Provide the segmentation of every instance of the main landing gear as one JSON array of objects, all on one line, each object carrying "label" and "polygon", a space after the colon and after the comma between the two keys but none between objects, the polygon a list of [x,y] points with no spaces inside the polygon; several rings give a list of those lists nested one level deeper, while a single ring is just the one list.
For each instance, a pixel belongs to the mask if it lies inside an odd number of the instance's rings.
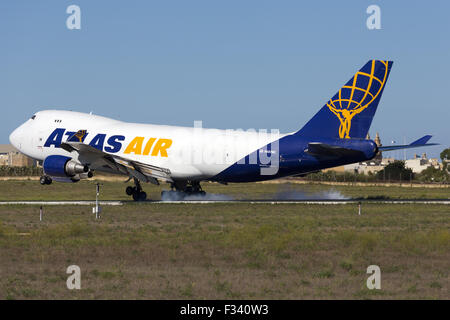
[{"label": "main landing gear", "polygon": [[177,201],[183,200],[187,197],[192,196],[205,196],[206,192],[202,190],[199,181],[177,181],[172,183],[171,184],[171,190],[165,190],[161,192],[161,196],[162,200]]},{"label": "main landing gear", "polygon": [[138,179],[134,178],[135,187],[129,186],[126,189],[126,194],[132,197],[134,201],[145,201],[147,197],[147,196],[146,192],[144,192]]},{"label": "main landing gear", "polygon": [[43,185],[50,185],[52,183],[52,179],[48,176],[44,176],[46,175],[40,177],[40,184]]}]

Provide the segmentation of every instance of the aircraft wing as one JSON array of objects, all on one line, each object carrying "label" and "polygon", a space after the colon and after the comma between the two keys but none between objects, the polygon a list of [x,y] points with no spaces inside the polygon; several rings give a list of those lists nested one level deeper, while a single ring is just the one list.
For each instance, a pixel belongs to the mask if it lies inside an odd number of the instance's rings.
[{"label": "aircraft wing", "polygon": [[414,148],[427,146],[440,145],[436,143],[426,143],[431,139],[432,135],[426,135],[421,138],[413,142],[408,145],[385,146],[378,147],[380,151],[389,151],[401,149]]},{"label": "aircraft wing", "polygon": [[361,155],[361,151],[357,150],[350,149],[342,147],[334,146],[323,143],[317,142],[312,142],[308,144],[306,152],[314,156],[331,157],[355,157]]},{"label": "aircraft wing", "polygon": [[155,166],[118,156],[106,153],[86,144],[79,142],[68,141],[60,145],[61,148],[69,152],[76,151],[79,155],[79,160],[94,168],[106,167],[107,168],[129,176],[145,182],[149,182],[159,185],[158,179],[165,181],[172,182],[171,173],[169,169]]}]

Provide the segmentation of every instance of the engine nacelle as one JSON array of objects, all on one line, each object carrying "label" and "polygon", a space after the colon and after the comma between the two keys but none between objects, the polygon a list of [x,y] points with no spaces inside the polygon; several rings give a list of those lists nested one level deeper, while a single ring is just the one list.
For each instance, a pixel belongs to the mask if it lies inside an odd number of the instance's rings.
[{"label": "engine nacelle", "polygon": [[46,157],[43,163],[43,167],[45,174],[53,178],[72,178],[71,181],[76,176],[82,174],[87,174],[89,171],[89,167],[81,164],[73,160],[69,157],[57,155],[54,155]]}]

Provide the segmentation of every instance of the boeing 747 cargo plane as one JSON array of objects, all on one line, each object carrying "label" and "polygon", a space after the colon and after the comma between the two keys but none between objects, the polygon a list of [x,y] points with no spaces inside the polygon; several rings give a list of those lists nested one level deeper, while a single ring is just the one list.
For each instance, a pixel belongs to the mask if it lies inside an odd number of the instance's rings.
[{"label": "boeing 747 cargo plane", "polygon": [[125,192],[137,201],[145,200],[147,196],[141,186],[141,181],[158,184],[162,181],[170,183],[171,192],[179,194],[204,194],[200,185],[200,181],[215,181],[221,183],[259,181],[306,174],[331,167],[371,160],[379,151],[435,145],[426,143],[432,137],[428,135],[408,145],[379,147],[373,141],[365,139],[378,105],[392,66],[392,61],[370,60],[298,131],[285,134],[251,131],[223,130],[129,123],[96,115],[67,111],[47,110],[38,112],[11,133],[10,142],[23,154],[42,162],[44,173],[39,182],[44,185],[54,182],[73,182],[92,177],[95,172],[119,173],[134,180],[134,186],[128,186]]}]

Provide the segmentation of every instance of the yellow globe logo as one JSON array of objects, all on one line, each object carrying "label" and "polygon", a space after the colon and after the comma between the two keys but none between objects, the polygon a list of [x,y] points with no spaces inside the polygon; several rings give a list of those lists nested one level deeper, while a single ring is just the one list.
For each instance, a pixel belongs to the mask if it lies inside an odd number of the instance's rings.
[{"label": "yellow globe logo", "polygon": [[[378,97],[384,86],[388,72],[388,61],[372,60],[369,74],[361,70],[356,73],[351,81],[341,88],[337,94],[327,102],[328,109],[336,115],[340,122],[339,133],[339,137],[348,139],[351,127],[351,123],[354,116],[360,113],[364,110]],[[375,74],[377,63],[384,65],[384,73],[381,77],[382,79],[378,78]]]}]

